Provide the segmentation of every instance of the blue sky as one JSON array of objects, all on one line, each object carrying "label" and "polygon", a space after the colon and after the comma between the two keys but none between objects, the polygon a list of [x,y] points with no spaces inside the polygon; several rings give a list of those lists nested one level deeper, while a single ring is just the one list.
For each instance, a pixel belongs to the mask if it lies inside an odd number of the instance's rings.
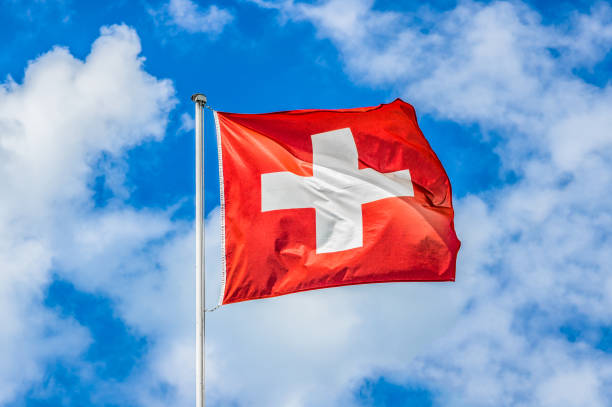
[{"label": "blue sky", "polygon": [[[205,92],[212,107],[224,111],[252,113],[307,108],[342,108],[375,105],[400,97],[414,105],[423,131],[446,168],[454,188],[457,234],[462,242],[455,284],[389,284],[338,288],[226,306],[208,316],[207,381],[210,406],[606,406],[612,404],[612,282],[611,265],[612,105],[612,9],[608,4],[583,1],[409,2],[361,0],[282,1],[204,1],[176,0],[128,2],[30,1],[9,0],[1,2],[0,109],[0,286],[0,406],[139,406],[194,405],[193,233],[193,92]],[[218,282],[219,233],[217,152],[211,113],[206,111],[205,146],[208,297],[213,304]]]}]

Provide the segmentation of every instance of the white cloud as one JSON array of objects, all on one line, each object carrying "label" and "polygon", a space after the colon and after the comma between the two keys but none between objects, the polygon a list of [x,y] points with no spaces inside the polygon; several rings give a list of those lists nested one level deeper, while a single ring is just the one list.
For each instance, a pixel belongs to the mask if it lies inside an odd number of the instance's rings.
[{"label": "white cloud", "polygon": [[[0,188],[2,195],[0,206],[0,302],[2,307],[0,341],[3,350],[0,354],[0,403],[8,402],[42,379],[47,363],[66,359],[75,362],[91,341],[88,332],[71,319],[63,318],[43,305],[46,287],[52,280],[52,272],[61,272],[57,266],[90,253],[97,253],[109,243],[120,256],[120,243],[135,240],[142,242],[160,235],[170,227],[163,214],[143,215],[128,209],[94,210],[92,183],[94,174],[108,175],[109,186],[114,189],[123,181],[114,172],[121,164],[126,150],[147,140],[160,140],[164,135],[168,112],[175,105],[173,85],[168,81],[157,79],[144,71],[139,39],[134,30],[122,25],[101,28],[101,34],[84,61],[74,58],[66,48],[57,47],[29,63],[22,83],[18,84],[9,78],[0,88]],[[99,277],[85,269],[74,270],[83,280]],[[140,221],[136,233],[128,228],[130,218]],[[118,165],[96,166],[102,156]],[[96,261],[105,262],[111,258],[98,257]]]},{"label": "white cloud", "polygon": [[538,392],[537,398],[542,406],[574,406],[578,407],[587,405],[593,407],[606,405],[600,394],[599,386],[601,386],[598,376],[594,371],[587,369],[586,370],[568,371],[558,373],[543,383]]},{"label": "white cloud", "polygon": [[233,15],[226,9],[220,8],[215,5],[210,5],[206,10],[202,10],[196,3],[190,0],[170,0],[165,7],[169,19],[169,23],[191,33],[202,33],[219,34],[233,19]]},{"label": "white cloud", "polygon": [[180,117],[181,127],[180,125],[180,130],[185,132],[189,132],[194,130],[195,126],[195,121],[194,117],[187,113],[183,113]]}]

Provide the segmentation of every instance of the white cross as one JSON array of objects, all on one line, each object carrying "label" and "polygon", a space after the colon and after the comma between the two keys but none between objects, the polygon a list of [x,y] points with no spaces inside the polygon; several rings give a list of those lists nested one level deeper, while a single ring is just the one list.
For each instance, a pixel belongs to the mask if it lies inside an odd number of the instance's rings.
[{"label": "white cross", "polygon": [[389,173],[381,173],[371,168],[358,169],[358,153],[352,133],[349,127],[312,135],[313,155],[313,176],[300,176],[291,172],[266,173],[261,175],[262,193],[262,212],[277,210],[305,208],[316,208],[316,253],[326,253],[342,251],[363,246],[362,204],[392,197],[401,197],[414,196],[410,173],[408,169]]}]

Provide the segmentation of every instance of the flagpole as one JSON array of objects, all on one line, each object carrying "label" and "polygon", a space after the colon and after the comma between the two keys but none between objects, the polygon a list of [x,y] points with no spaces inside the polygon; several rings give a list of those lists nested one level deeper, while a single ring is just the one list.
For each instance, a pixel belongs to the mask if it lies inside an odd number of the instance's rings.
[{"label": "flagpole", "polygon": [[195,176],[196,180],[196,214],[195,218],[196,234],[196,407],[205,407],[205,308],[204,239],[204,231],[203,214],[204,216],[203,197],[204,186],[203,179],[203,137],[204,133],[203,124],[203,108],[207,101],[206,96],[200,93],[195,93],[191,98],[195,105],[195,128],[196,172]]}]

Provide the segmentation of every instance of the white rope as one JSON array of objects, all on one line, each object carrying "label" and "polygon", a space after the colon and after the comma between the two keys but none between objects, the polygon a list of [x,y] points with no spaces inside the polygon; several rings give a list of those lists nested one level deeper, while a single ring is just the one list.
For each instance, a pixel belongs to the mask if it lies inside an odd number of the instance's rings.
[{"label": "white rope", "polygon": [[205,312],[212,312],[221,307],[223,300],[226,282],[226,270],[225,235],[225,202],[224,193],[223,170],[222,153],[220,131],[218,118],[216,110],[207,105],[204,106],[212,111],[214,116],[217,139],[218,158],[219,170],[220,198],[221,236],[221,268],[220,285],[218,303],[211,308],[205,310]]}]

